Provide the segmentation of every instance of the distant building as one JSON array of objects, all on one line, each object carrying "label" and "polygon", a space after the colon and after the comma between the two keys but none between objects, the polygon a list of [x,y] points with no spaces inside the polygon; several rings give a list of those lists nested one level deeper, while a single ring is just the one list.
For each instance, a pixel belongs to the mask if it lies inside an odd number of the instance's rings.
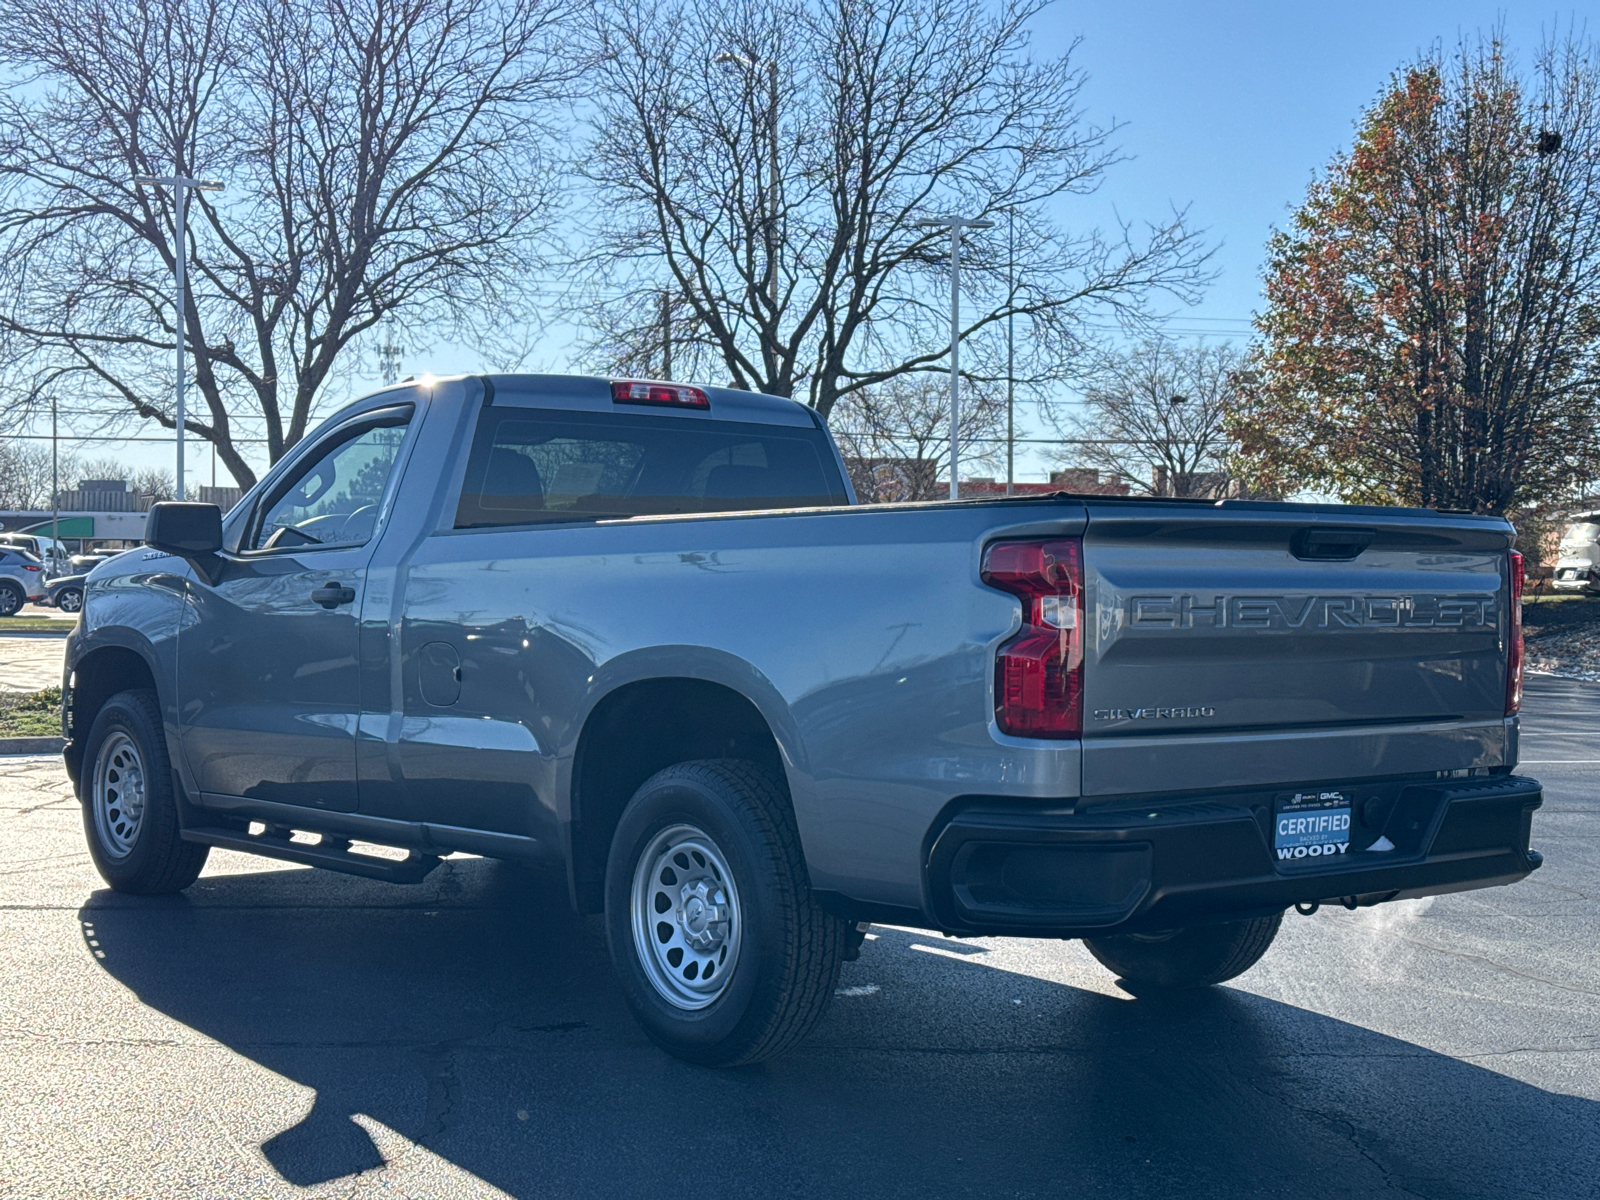
[{"label": "distant building", "polygon": [[[1224,472],[1200,472],[1187,474],[1185,478],[1186,486],[1181,489],[1181,494],[1187,497],[1218,499],[1241,496],[1241,492],[1236,482]],[[1167,468],[1163,466],[1153,466],[1152,471],[1152,493],[1157,496],[1169,496],[1178,494],[1179,490],[1174,487]]]},{"label": "distant building", "polygon": [[[1128,483],[1113,479],[1102,479],[1100,471],[1088,468],[1069,468],[1052,472],[1048,483],[1015,483],[1012,490],[1014,495],[1044,495],[1062,492],[1085,495],[1126,496],[1131,492]],[[978,477],[961,480],[960,493],[967,497],[1006,495],[1006,483],[990,478]]]},{"label": "distant building", "polygon": [[[125,480],[83,480],[78,488],[56,492],[58,514],[48,509],[0,511],[0,531],[50,534],[54,527],[61,542],[78,551],[111,544],[136,544],[142,540],[147,512],[157,498],[136,493]],[[226,512],[240,501],[244,490],[236,487],[199,487],[190,498],[196,501],[216,504]]]}]

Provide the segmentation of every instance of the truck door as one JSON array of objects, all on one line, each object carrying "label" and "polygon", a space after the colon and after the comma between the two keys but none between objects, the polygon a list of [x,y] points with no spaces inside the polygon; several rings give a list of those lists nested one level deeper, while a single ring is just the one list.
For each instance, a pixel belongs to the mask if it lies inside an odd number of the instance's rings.
[{"label": "truck door", "polygon": [[179,718],[185,757],[203,792],[344,811],[356,809],[356,727],[359,705],[357,626],[369,558],[413,408],[409,403],[366,413],[331,430],[297,458],[251,512],[236,550],[222,554],[212,581],[194,580],[179,640]]}]

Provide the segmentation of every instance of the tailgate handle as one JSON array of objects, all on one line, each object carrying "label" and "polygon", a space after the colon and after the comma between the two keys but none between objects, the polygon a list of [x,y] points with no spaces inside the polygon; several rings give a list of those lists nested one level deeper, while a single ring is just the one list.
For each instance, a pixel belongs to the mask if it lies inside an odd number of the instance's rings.
[{"label": "tailgate handle", "polygon": [[1291,536],[1290,549],[1295,558],[1308,561],[1350,561],[1359,556],[1376,538],[1373,530],[1351,529],[1311,528],[1297,531]]}]

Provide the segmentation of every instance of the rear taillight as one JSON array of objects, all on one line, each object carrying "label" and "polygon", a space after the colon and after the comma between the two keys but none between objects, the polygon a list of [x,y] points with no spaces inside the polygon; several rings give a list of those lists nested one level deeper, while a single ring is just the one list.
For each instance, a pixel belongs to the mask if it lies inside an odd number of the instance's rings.
[{"label": "rear taillight", "polygon": [[683,407],[709,410],[709,399],[706,393],[698,388],[672,384],[632,381],[612,382],[613,399],[615,403]]},{"label": "rear taillight", "polygon": [[1082,727],[1083,584],[1081,539],[1062,539],[998,542],[986,548],[981,575],[986,584],[1020,597],[1023,605],[1023,628],[999,649],[996,666],[995,699],[996,720],[1001,731],[1016,736],[1042,738],[1078,738]]},{"label": "rear taillight", "polygon": [[1507,677],[1505,714],[1509,716],[1518,713],[1522,701],[1524,668],[1524,647],[1522,621],[1522,603],[1525,575],[1523,555],[1513,550],[1508,553],[1508,564],[1511,595],[1507,663]]},{"label": "rear taillight", "polygon": [[24,571],[37,572],[41,570],[40,566],[26,564],[22,564]]}]

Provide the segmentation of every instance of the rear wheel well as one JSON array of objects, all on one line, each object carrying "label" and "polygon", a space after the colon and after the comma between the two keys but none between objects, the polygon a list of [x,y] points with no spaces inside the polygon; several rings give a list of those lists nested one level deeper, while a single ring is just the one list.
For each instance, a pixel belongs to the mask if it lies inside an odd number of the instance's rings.
[{"label": "rear wheel well", "polygon": [[124,647],[110,646],[91,651],[73,669],[73,681],[68,693],[67,730],[70,740],[67,753],[69,773],[75,782],[79,778],[84,741],[97,714],[111,696],[128,689],[145,689],[156,691],[155,679],[146,661],[136,652]]},{"label": "rear wheel well", "polygon": [[690,760],[729,758],[752,762],[783,782],[783,764],[776,739],[755,704],[733,689],[703,680],[677,678],[651,680],[623,686],[605,697],[587,718],[578,743],[572,774],[572,866],[575,896],[580,912],[601,912],[605,871],[611,840],[622,812],[640,785],[662,768]]}]

